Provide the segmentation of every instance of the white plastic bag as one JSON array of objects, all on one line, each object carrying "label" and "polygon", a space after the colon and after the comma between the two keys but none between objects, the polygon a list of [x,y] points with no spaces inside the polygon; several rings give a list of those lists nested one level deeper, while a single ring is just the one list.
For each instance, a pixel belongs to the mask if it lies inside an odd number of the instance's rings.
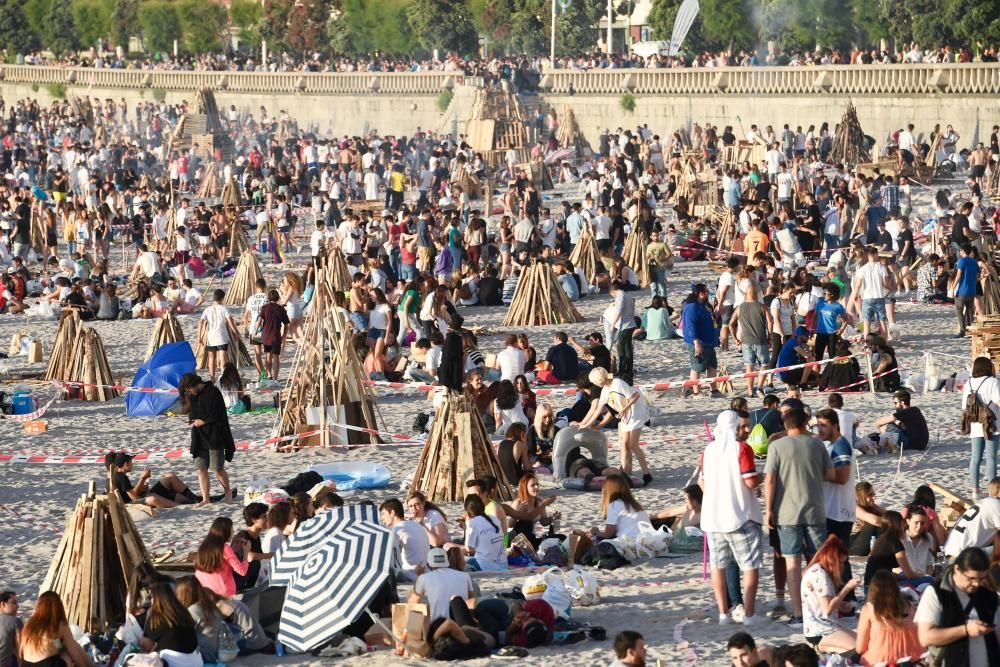
[{"label": "white plastic bag", "polygon": [[554,566],[543,573],[533,575],[525,579],[522,588],[522,592],[527,600],[542,599],[549,603],[558,617],[570,618],[573,599],[565,583],[562,570]]},{"label": "white plastic bag", "polygon": [[638,557],[643,559],[650,558],[667,553],[672,535],[669,530],[662,526],[660,530],[654,529],[650,523],[644,522],[639,522],[639,534],[636,540],[636,550]]},{"label": "white plastic bag", "polygon": [[599,585],[592,573],[578,565],[571,570],[563,574],[563,578],[574,605],[579,606],[590,606],[598,604],[600,600]]},{"label": "white plastic bag", "polygon": [[265,491],[273,487],[272,482],[270,478],[262,478],[258,479],[252,478],[245,488],[244,497],[244,505],[246,506],[254,502],[263,502],[262,497]]}]

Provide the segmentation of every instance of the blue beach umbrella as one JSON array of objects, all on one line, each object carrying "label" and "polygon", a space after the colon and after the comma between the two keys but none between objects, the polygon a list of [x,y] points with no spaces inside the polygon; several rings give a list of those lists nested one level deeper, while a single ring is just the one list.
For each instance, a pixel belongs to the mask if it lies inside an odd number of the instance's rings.
[{"label": "blue beach umbrella", "polygon": [[48,196],[44,189],[37,185],[31,188],[31,192],[34,197],[42,201],[47,201]]},{"label": "blue beach umbrella", "polygon": [[[195,357],[190,345],[186,340],[162,345],[154,353],[138,370],[132,382],[131,388],[160,389],[169,389],[176,390],[183,375],[195,371],[196,363]],[[127,416],[155,416],[163,413],[178,400],[178,394],[174,392],[143,392],[134,390],[126,393],[125,401]]]}]

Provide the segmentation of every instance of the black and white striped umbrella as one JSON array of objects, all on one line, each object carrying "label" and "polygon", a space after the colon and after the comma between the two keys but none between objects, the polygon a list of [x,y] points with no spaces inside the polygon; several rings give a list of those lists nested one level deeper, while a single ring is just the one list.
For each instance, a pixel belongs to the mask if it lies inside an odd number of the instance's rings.
[{"label": "black and white striped umbrella", "polygon": [[276,551],[271,563],[271,584],[287,586],[277,638],[292,652],[307,652],[321,645],[360,617],[369,603],[389,576],[392,562],[392,539],[390,530],[378,524],[377,509],[372,505],[353,505],[322,512],[305,522]]}]

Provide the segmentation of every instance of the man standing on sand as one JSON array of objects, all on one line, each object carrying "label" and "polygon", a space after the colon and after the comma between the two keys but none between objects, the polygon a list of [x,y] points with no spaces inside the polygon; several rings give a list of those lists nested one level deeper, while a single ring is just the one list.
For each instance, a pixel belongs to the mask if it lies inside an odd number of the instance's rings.
[{"label": "man standing on sand", "polygon": [[220,390],[213,383],[205,383],[196,373],[188,373],[181,377],[179,392],[191,425],[191,439],[190,452],[194,460],[203,500],[196,507],[210,503],[209,470],[214,470],[223,488],[223,501],[230,505],[233,501],[229,477],[224,467],[226,461],[232,461],[235,451],[235,445],[228,419],[227,409]]},{"label": "man standing on sand", "polygon": [[725,573],[731,562],[735,561],[742,573],[742,583],[745,614],[743,624],[752,626],[757,620],[755,613],[756,594],[762,562],[762,517],[759,503],[754,492],[760,481],[755,465],[754,455],[746,440],[749,435],[749,416],[745,411],[737,412],[728,409],[719,415],[714,439],[706,448],[702,458],[702,474],[700,483],[704,491],[700,526],[707,534],[713,589],[718,607],[720,624],[731,624]]},{"label": "man standing on sand", "polygon": [[[707,305],[710,292],[705,284],[699,283],[694,286],[691,294],[687,297],[682,313],[682,330],[685,346],[688,352],[690,367],[690,380],[699,380],[704,372],[708,378],[714,378],[718,367],[716,348],[718,344],[718,337],[713,316]],[[689,394],[685,391],[685,395],[698,395],[702,392],[699,386],[694,386]],[[717,391],[713,382],[712,389],[713,394]]]},{"label": "man standing on sand", "polygon": [[227,351],[230,343],[229,334],[230,327],[236,331],[236,324],[223,303],[226,293],[221,289],[216,289],[213,294],[213,304],[204,311],[200,320],[198,338],[205,343],[208,354],[208,363],[210,378],[213,383],[216,378],[216,370],[225,366]]},{"label": "man standing on sand", "polygon": [[10,590],[0,593],[0,667],[7,667],[17,664],[13,661],[18,654],[18,636],[23,626],[22,621],[16,617],[19,606],[16,594]]},{"label": "man standing on sand", "polygon": [[960,257],[956,265],[955,290],[955,304],[959,327],[956,338],[964,338],[966,334],[966,328],[972,320],[976,295],[976,288],[980,274],[980,268],[978,263],[972,256],[973,252],[971,243],[963,243],[960,247]]},{"label": "man standing on sand", "polygon": [[267,294],[268,303],[264,305],[259,314],[260,326],[260,340],[266,356],[265,363],[265,369],[270,378],[277,380],[280,370],[281,351],[286,339],[290,322],[287,313],[286,308],[278,303],[280,297],[277,290],[272,289]]},{"label": "man standing on sand", "polygon": [[264,365],[262,347],[260,335],[259,316],[262,309],[267,302],[267,284],[265,279],[257,278],[255,285],[255,293],[249,297],[245,306],[242,322],[245,336],[249,339],[255,350],[255,363],[261,379],[266,379],[268,375]]},{"label": "man standing on sand", "polygon": [[985,173],[990,157],[990,153],[981,141],[971,153],[969,157],[970,171],[970,177],[982,190],[985,186]]},{"label": "man standing on sand", "polygon": [[765,525],[777,529],[781,552],[787,565],[787,582],[793,606],[793,616],[788,625],[800,628],[802,623],[801,572],[803,556],[810,560],[827,536],[824,495],[821,491],[823,481],[836,481],[836,474],[829,454],[822,441],[806,432],[807,418],[805,410],[794,408],[786,411],[783,416],[786,435],[769,444],[765,469]]}]

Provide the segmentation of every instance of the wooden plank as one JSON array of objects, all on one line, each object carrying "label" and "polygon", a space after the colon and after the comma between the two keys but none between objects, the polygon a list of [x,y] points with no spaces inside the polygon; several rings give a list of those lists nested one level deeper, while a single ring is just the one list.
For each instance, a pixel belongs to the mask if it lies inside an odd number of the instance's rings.
[{"label": "wooden plank", "polygon": [[[455,416],[457,455],[456,475],[457,481],[460,487],[457,491],[457,495],[462,496],[464,492],[464,486],[465,482],[475,478],[477,472],[473,455],[473,449],[474,445],[471,436],[470,413],[466,410],[457,412]],[[456,402],[463,400],[459,398]]]}]

